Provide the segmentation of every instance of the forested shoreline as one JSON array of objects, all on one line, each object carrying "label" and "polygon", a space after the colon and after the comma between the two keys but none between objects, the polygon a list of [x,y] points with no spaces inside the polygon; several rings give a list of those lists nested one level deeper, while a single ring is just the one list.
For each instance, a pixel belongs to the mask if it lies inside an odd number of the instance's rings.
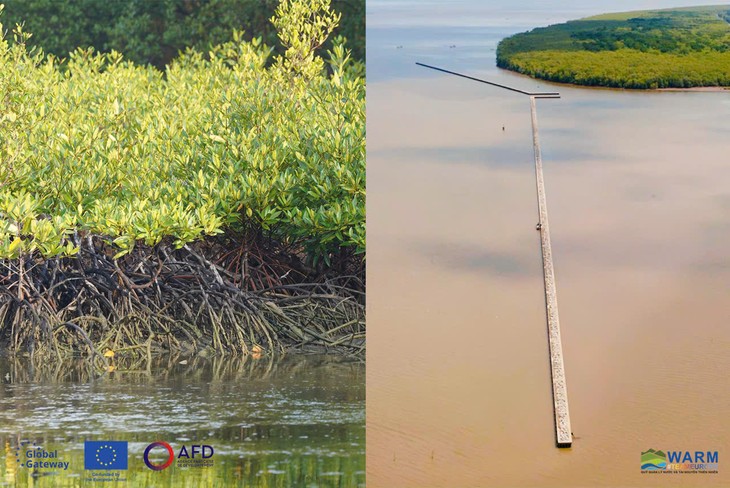
[{"label": "forested shoreline", "polygon": [[584,85],[639,89],[682,88],[730,85],[730,6],[632,12],[602,15],[536,29],[509,37],[501,41],[497,50],[497,63],[500,67],[550,81]]}]

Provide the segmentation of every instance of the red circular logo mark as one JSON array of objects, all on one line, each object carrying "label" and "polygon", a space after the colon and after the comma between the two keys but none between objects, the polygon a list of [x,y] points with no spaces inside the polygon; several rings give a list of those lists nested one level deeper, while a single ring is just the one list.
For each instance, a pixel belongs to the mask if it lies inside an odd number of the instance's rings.
[{"label": "red circular logo mark", "polygon": [[[144,461],[148,468],[156,471],[160,471],[165,469],[171,465],[174,459],[174,453],[172,447],[167,442],[161,441],[156,441],[146,447],[144,454]],[[168,459],[164,463],[160,464],[156,464],[152,463],[149,459],[149,452],[156,447],[164,447],[168,452]]]}]

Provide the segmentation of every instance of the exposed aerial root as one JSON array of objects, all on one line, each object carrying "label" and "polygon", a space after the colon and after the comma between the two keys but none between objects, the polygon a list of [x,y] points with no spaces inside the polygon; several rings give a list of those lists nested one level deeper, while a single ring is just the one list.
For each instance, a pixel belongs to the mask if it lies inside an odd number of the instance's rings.
[{"label": "exposed aerial root", "polygon": [[76,257],[44,259],[26,255],[20,259],[0,261],[0,345],[13,352],[62,358],[71,354],[85,354],[106,365],[105,351],[142,356],[162,351],[189,352],[206,350],[213,353],[236,352],[243,354],[281,351],[292,348],[321,348],[357,354],[363,353],[365,345],[364,267],[352,258],[340,270],[354,270],[353,274],[332,276],[306,268],[294,254],[241,246],[233,253],[230,243],[202,242],[176,250],[165,244],[150,248],[141,247],[120,259],[113,259],[113,250],[99,237],[77,239],[80,250]]}]

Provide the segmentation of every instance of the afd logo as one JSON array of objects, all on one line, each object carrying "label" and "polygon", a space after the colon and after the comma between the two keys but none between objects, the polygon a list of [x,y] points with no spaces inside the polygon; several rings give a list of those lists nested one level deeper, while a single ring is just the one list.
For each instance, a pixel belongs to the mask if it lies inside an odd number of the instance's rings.
[{"label": "afd logo", "polygon": [[[174,452],[171,446],[167,442],[161,441],[155,441],[146,447],[143,457],[144,461],[147,467],[155,471],[160,471],[169,467],[174,460]],[[154,448],[162,448],[166,450],[166,455],[165,460],[159,463],[155,463],[150,460],[150,455]]]},{"label": "afd logo", "polygon": [[[209,467],[213,465],[214,448],[209,445],[191,445],[190,447],[183,445],[177,455],[179,467]],[[169,443],[162,441],[156,441],[147,446],[144,453],[143,458],[147,467],[155,471],[161,471],[171,466],[176,456],[172,447]],[[159,454],[162,451],[163,460],[156,462],[151,459],[155,454]]]},{"label": "afd logo", "polygon": [[128,445],[127,441],[85,441],[84,446],[84,466],[85,470],[128,470]]},{"label": "afd logo", "polygon": [[642,473],[701,473],[717,473],[719,466],[719,451],[668,451],[649,449],[641,453],[641,469]]}]

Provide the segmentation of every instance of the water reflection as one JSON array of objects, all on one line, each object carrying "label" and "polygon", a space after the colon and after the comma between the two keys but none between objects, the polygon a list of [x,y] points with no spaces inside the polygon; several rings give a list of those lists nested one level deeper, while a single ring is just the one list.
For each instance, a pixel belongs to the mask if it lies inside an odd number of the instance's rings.
[{"label": "water reflection", "polygon": [[[135,361],[115,358],[116,371],[102,375],[80,359],[55,364],[32,364],[30,360],[4,359],[0,364],[0,377],[5,378],[0,390],[0,441],[6,455],[0,463],[6,485],[83,486],[89,473],[83,469],[83,440],[129,440],[129,470],[124,472],[127,486],[159,486],[159,482],[175,486],[362,486],[364,482],[364,366],[362,361],[324,356],[293,357],[255,359],[239,357],[189,358],[169,357]],[[185,468],[174,466],[157,473],[146,468],[141,457],[147,445],[161,439],[179,449],[181,445],[206,444],[214,447],[214,468]],[[15,448],[24,440],[34,441],[48,450],[58,450],[62,460],[71,462],[69,471],[36,470],[18,467]]]}]

